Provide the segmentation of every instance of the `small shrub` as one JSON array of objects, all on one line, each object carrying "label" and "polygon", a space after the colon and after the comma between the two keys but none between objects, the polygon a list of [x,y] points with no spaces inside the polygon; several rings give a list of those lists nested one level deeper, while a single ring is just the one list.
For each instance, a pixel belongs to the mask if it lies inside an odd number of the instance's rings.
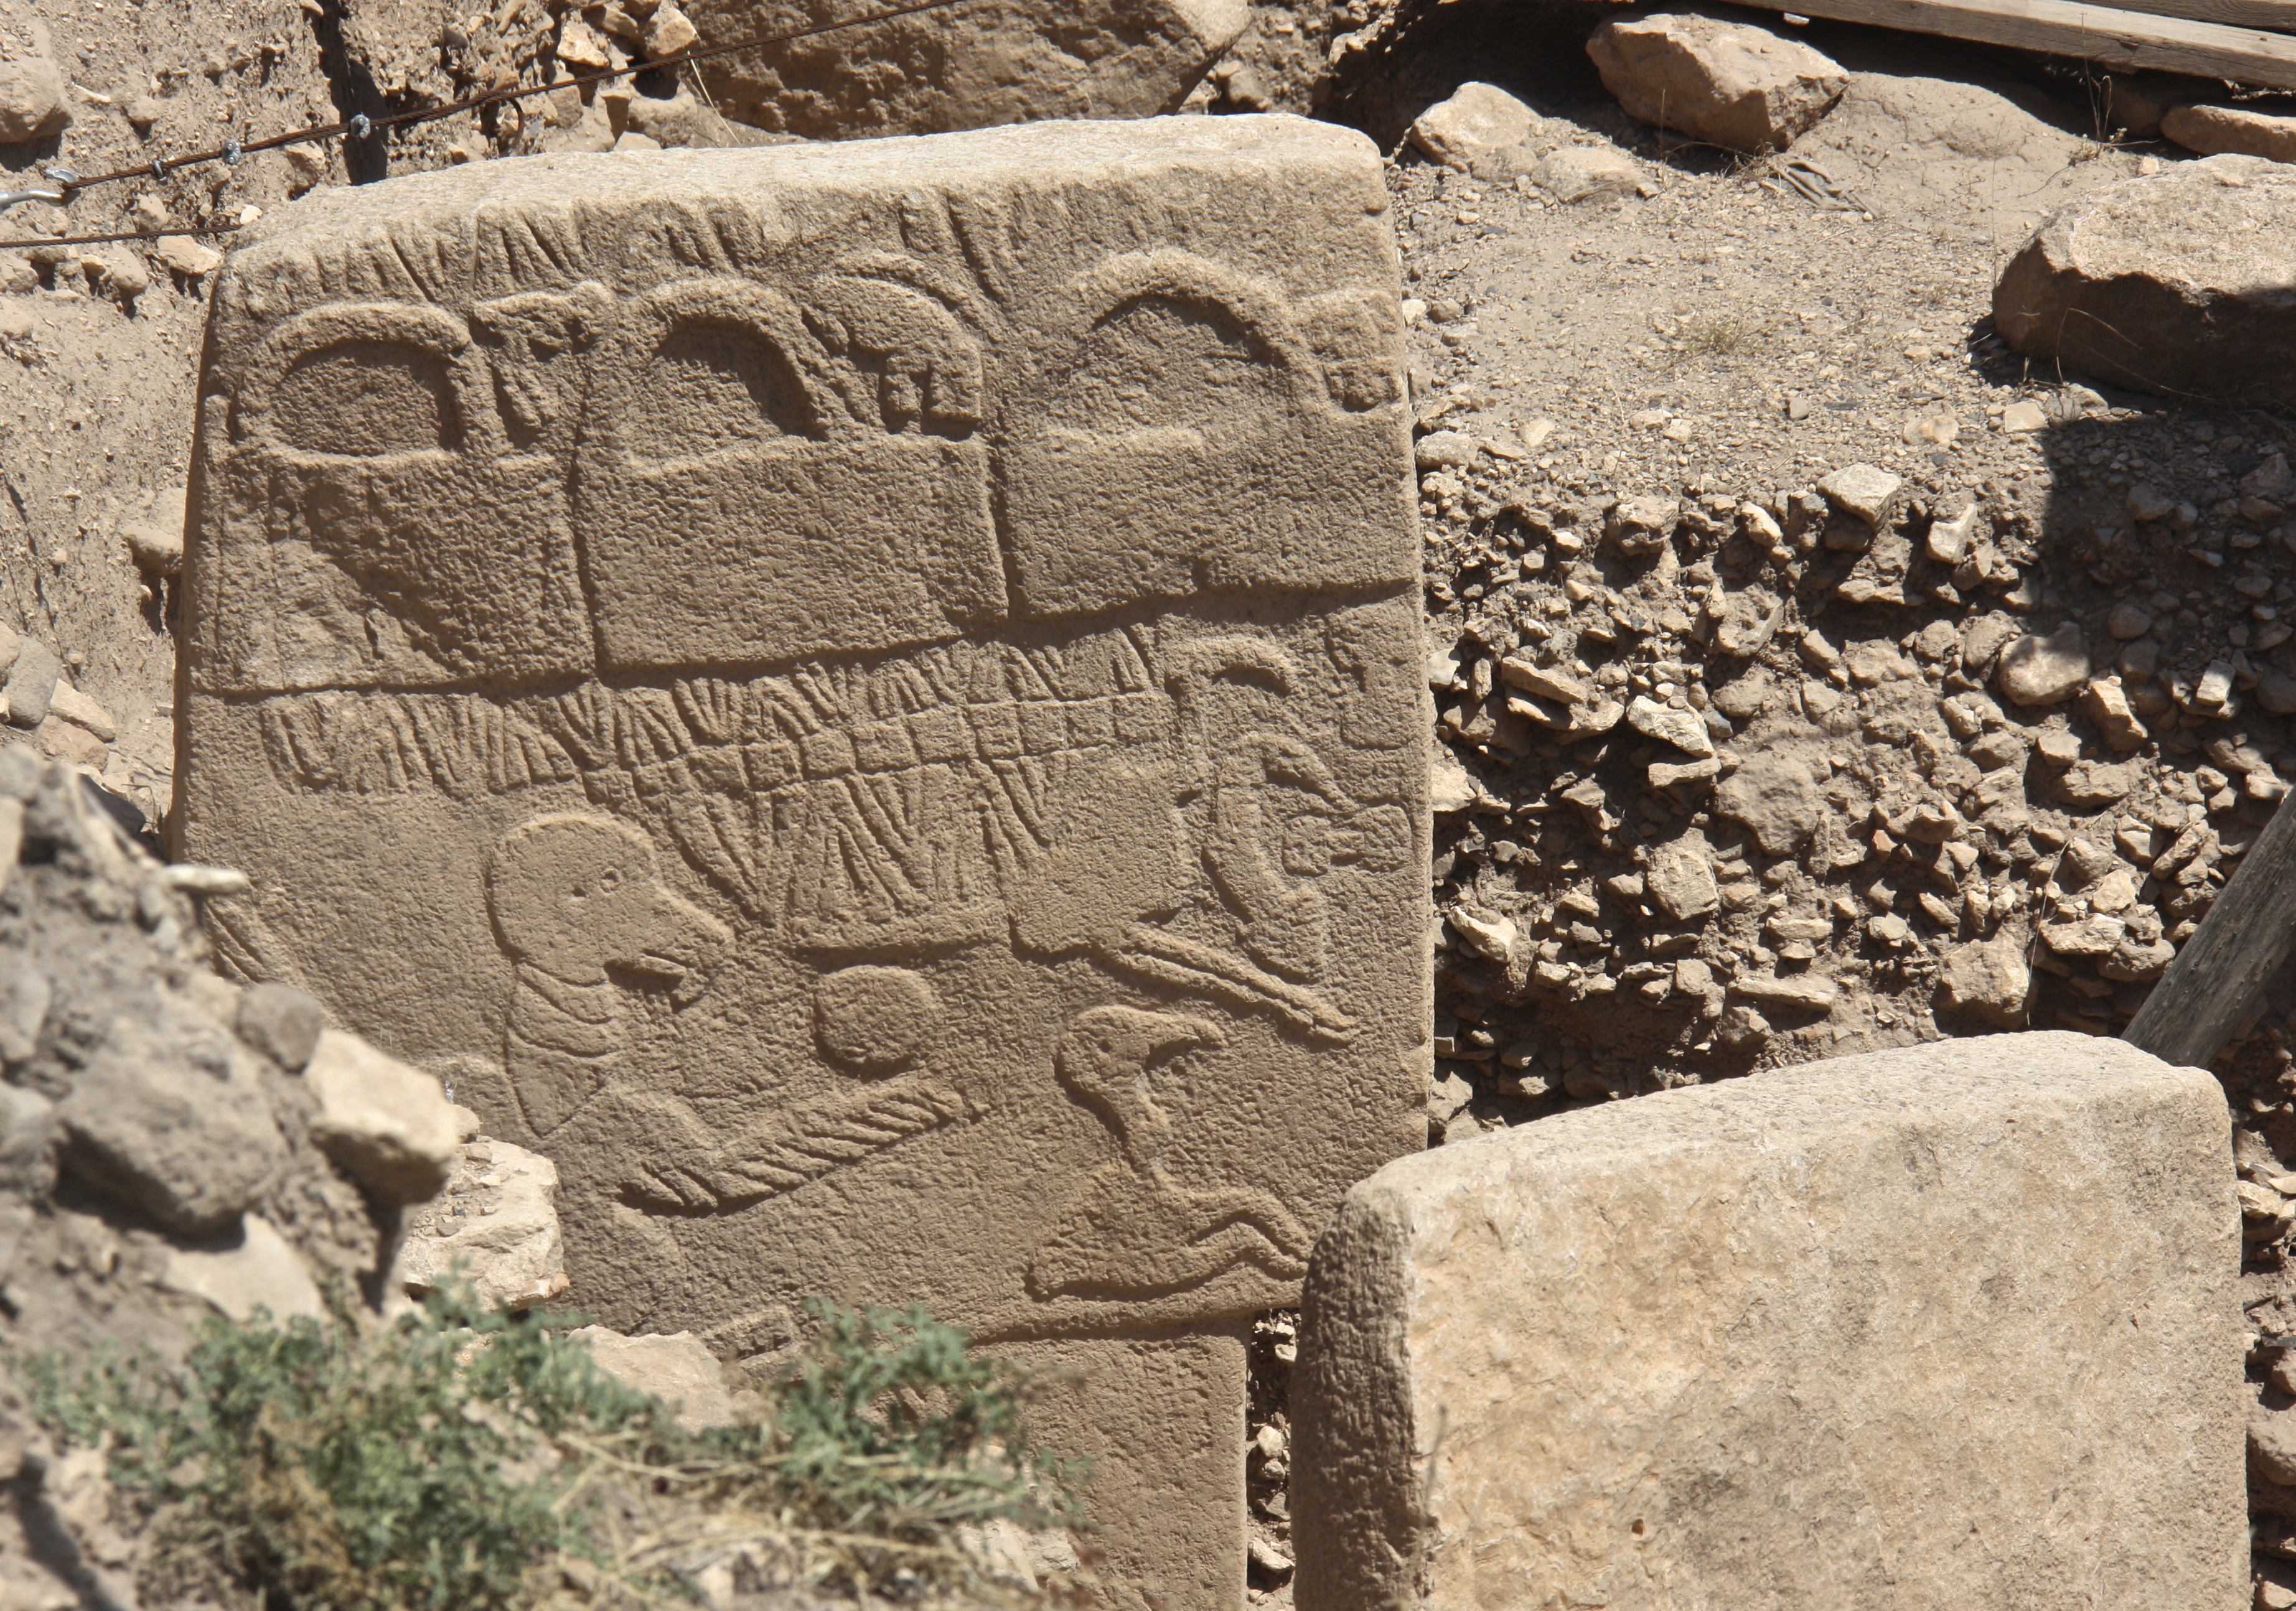
[{"label": "small shrub", "polygon": [[964,1589],[974,1573],[954,1530],[1004,1517],[1030,1527],[1077,1520],[1078,1471],[1030,1444],[1020,1414],[1020,1383],[922,1310],[853,1312],[816,1304],[818,1341],[760,1422],[687,1435],[663,1405],[608,1376],[566,1332],[578,1319],[488,1313],[452,1289],[385,1326],[338,1302],[330,1324],[212,1321],[173,1372],[146,1356],[108,1356],[76,1371],[51,1356],[24,1370],[38,1415],[62,1438],[106,1451],[114,1484],[151,1522],[158,1545],[146,1573],[154,1591],[222,1580],[308,1611],[509,1611],[551,1603],[571,1583],[604,1603],[685,1602],[699,1573],[736,1558],[754,1574],[864,1591]]}]

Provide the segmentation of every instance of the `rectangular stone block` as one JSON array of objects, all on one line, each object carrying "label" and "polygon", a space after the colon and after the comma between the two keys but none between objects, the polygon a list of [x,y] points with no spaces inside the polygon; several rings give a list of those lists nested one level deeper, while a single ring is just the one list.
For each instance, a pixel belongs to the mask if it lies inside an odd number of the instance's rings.
[{"label": "rectangular stone block", "polygon": [[2224,1097],[2206,1072],[2167,1066],[2119,1042],[2049,1032],[1896,1050],[1581,1110],[1395,1163],[1351,1190],[1313,1257],[1293,1403],[1296,1598],[1302,1609],[1604,1606],[1611,1611],[1981,1611],[2184,1607],[2233,1611],[2247,1595],[2239,1222]]},{"label": "rectangular stone block", "polygon": [[[1126,1555],[1176,1607],[1241,1596],[1242,1470],[1203,1465],[1179,1417],[1128,1414],[1170,1396],[1235,1402],[1234,1326],[1297,1296],[1312,1237],[1348,1183],[1423,1141],[1431,1000],[1424,680],[1397,262],[1377,151],[1356,134],[1292,118],[1061,124],[835,146],[519,159],[316,195],[266,218],[219,275],[203,382],[186,589],[181,852],[246,870],[255,891],[207,908],[227,967],[306,985],[376,1043],[442,1074],[496,1137],[547,1156],[558,1169],[571,1304],[624,1332],[694,1330],[737,1361],[786,1335],[805,1296],[927,1304],[988,1342],[1054,1341],[1118,1360],[1072,1419],[1170,1433],[1110,1480],[1191,1469],[1207,1484],[1154,1509]],[[1201,1517],[1226,1517],[1226,1542],[1204,1554]]]}]

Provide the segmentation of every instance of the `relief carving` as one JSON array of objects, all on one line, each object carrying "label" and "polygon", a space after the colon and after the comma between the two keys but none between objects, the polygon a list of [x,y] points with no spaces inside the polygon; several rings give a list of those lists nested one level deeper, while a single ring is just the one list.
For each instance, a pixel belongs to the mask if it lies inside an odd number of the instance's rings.
[{"label": "relief carving", "polygon": [[1054,1065],[1062,1085],[1103,1120],[1114,1136],[1119,1157],[1088,1176],[1030,1261],[1029,1282],[1044,1294],[1093,1289],[1130,1293],[1194,1288],[1238,1263],[1255,1263],[1280,1280],[1302,1275],[1312,1239],[1281,1204],[1267,1193],[1238,1187],[1187,1190],[1173,1179],[1163,1160],[1172,1120],[1154,1097],[1152,1065],[1189,1050],[1222,1044],[1220,1031],[1201,1019],[1119,1006],[1100,1006],[1079,1014],[1059,1043]]},{"label": "relief carving", "polygon": [[[1351,136],[1283,124],[1267,133],[1132,128],[1141,163],[1009,161],[1000,143],[925,177],[872,151],[728,151],[601,168],[594,187],[501,166],[318,200],[234,258],[217,288],[190,578],[185,846],[301,895],[215,903],[218,950],[247,977],[303,977],[394,1051],[458,1069],[494,1132],[545,1149],[560,1166],[578,1296],[620,1325],[697,1331],[874,1282],[995,1334],[1070,1337],[1231,1318],[1288,1300],[1336,1189],[1424,1134],[1414,1080],[1425,1038],[1424,709],[1399,313],[1374,168]],[[333,944],[349,912],[390,932],[388,969]],[[1298,142],[1297,160],[1265,161],[1258,141]]]},{"label": "relief carving", "polygon": [[734,937],[727,927],[666,887],[657,877],[652,846],[643,833],[622,823],[577,812],[531,818],[504,837],[488,864],[488,906],[503,947],[515,961],[514,985],[506,1017],[504,1065],[510,1083],[533,1133],[547,1137],[624,1072],[630,1035],[626,993],[636,983],[663,989],[678,1007],[698,1000]]}]

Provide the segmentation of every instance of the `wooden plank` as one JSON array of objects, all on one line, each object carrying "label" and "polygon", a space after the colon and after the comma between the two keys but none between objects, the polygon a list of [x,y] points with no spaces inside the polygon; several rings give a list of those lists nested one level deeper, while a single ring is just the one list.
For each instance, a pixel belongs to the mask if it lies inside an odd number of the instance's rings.
[{"label": "wooden plank", "polygon": [[2112,66],[2157,69],[2265,86],[2296,89],[2296,37],[2272,32],[2057,0],[1759,0],[1765,8],[2070,56]]},{"label": "wooden plank", "polygon": [[2159,16],[2180,18],[2228,26],[2239,29],[2252,29],[2296,36],[2296,0],[2121,0],[2116,10]]},{"label": "wooden plank", "polygon": [[2296,791],[2284,799],[2197,929],[2184,945],[2123,1035],[2128,1042],[2170,1063],[2205,1067],[2257,1007],[2268,983],[2296,943]]}]

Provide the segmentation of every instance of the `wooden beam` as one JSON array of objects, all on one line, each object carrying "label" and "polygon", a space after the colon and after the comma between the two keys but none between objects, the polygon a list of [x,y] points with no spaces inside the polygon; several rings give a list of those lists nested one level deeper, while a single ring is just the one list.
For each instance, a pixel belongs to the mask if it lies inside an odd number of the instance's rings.
[{"label": "wooden beam", "polygon": [[2125,1033],[2124,1040],[2169,1062],[2205,1067],[2257,1007],[2268,983],[2296,943],[2296,791],[2290,792],[2258,838],[2194,935],[2187,940]]},{"label": "wooden beam", "polygon": [[[2157,69],[2262,86],[2296,89],[2296,36],[2058,0],[1755,0],[1765,8],[2070,56],[2110,66]],[[2158,0],[2159,4],[2198,6],[2220,0]]]},{"label": "wooden beam", "polygon": [[2227,26],[2238,29],[2250,29],[2296,36],[2296,0],[2122,0],[2114,9],[2151,15],[2185,19]]}]

